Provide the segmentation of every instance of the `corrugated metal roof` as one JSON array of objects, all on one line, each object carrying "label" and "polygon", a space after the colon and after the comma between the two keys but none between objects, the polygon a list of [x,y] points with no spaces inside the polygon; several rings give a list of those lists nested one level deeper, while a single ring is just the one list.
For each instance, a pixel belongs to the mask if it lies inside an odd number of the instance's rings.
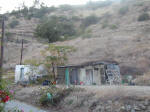
[{"label": "corrugated metal roof", "polygon": [[91,62],[87,62],[77,65],[68,65],[62,66],[58,66],[58,68],[68,68],[77,67],[75,68],[79,67],[90,66],[98,65],[102,65],[113,64],[117,65],[119,64],[115,61],[89,61]]}]

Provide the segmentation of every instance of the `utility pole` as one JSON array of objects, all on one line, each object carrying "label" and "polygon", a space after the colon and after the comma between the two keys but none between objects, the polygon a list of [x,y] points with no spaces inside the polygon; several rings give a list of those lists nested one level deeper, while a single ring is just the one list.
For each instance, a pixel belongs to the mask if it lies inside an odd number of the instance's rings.
[{"label": "utility pole", "polygon": [[0,80],[1,82],[3,71],[3,61],[4,47],[4,42],[3,44],[4,40],[5,26],[4,28],[5,25],[4,20],[4,16],[2,19],[2,29],[1,42],[1,49],[0,62]]},{"label": "utility pole", "polygon": [[23,52],[23,38],[22,41],[21,51],[20,64],[21,66],[22,64]]}]

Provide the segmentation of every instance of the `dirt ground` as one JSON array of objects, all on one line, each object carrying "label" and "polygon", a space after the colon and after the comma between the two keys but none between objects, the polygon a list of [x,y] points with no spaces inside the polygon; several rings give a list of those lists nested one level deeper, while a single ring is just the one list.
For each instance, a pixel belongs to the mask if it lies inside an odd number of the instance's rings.
[{"label": "dirt ground", "polygon": [[[41,108],[44,109],[52,110],[58,112],[106,112],[116,112],[114,111],[123,112],[128,112],[132,110],[133,110],[133,112],[138,110],[140,112],[146,112],[150,110],[150,87],[146,86],[76,86],[73,92],[72,92],[60,102],[57,106],[43,107],[41,106],[39,102],[39,98],[40,96],[39,91],[41,91],[41,87],[43,89],[49,88],[46,86],[47,87],[39,86],[26,87],[24,88],[20,86],[14,86],[14,90],[16,91],[15,99],[28,103]],[[145,102],[148,102],[147,106],[145,106]],[[139,104],[143,106],[139,107]],[[147,110],[142,110],[144,109],[149,109]]]}]

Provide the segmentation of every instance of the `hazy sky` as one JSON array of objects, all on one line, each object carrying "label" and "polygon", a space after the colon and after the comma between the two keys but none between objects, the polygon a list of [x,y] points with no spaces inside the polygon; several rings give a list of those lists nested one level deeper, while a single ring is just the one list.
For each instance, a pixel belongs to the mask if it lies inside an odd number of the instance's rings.
[{"label": "hazy sky", "polygon": [[[14,9],[20,5],[24,2],[25,2],[25,5],[30,6],[32,5],[34,0],[0,0],[0,6],[1,8],[0,13],[4,13],[4,12],[13,10]],[[99,0],[42,0],[40,1],[44,3],[48,6],[54,6],[52,5],[57,6],[63,4],[68,4],[75,5],[84,4],[89,1],[101,1]]]}]

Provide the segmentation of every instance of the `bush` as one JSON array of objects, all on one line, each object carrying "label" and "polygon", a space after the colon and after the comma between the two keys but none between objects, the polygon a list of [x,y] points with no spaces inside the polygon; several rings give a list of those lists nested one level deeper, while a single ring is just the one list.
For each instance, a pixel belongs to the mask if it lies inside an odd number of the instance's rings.
[{"label": "bush", "polygon": [[[42,95],[40,99],[40,102],[43,106],[47,106],[51,105],[56,106],[67,96],[73,91],[73,88],[63,89],[56,88],[55,86],[53,86],[49,87],[46,91],[43,92],[43,90],[41,94],[42,94]],[[50,93],[51,97],[51,99],[48,99],[48,97],[47,93]]]},{"label": "bush", "polygon": [[150,20],[150,17],[148,13],[144,13],[142,14],[138,17],[138,21],[145,21]]},{"label": "bush", "polygon": [[98,22],[99,18],[98,17],[94,15],[91,15],[82,20],[82,22],[81,26],[84,28],[89,26],[93,24],[96,24]]},{"label": "bush", "polygon": [[104,29],[109,26],[107,22],[103,22],[105,23],[102,23],[102,29]]},{"label": "bush", "polygon": [[41,18],[47,14],[47,13],[52,12],[56,10],[55,7],[50,7],[42,6],[40,9],[31,7],[29,10],[28,18],[32,18],[33,17],[37,18]]},{"label": "bush", "polygon": [[150,72],[146,73],[144,75],[140,76],[139,76],[134,80],[133,81],[136,85],[145,86],[150,86]]},{"label": "bush", "polygon": [[10,23],[9,24],[10,28],[15,28],[18,24],[19,26],[19,21],[15,20],[14,20]]},{"label": "bush", "polygon": [[35,31],[35,36],[38,37],[48,39],[49,43],[51,42],[55,42],[61,40],[61,37],[67,37],[72,36],[76,34],[76,31],[75,31],[73,23],[66,18],[64,17],[60,17],[54,16],[49,19],[44,21],[39,25],[37,27]]},{"label": "bush", "polygon": [[119,9],[119,14],[124,15],[129,11],[129,8],[126,6],[123,7]]},{"label": "bush", "polygon": [[8,103],[9,99],[10,101],[13,95],[14,91],[10,90],[9,89],[7,83],[7,81],[1,80],[0,83],[0,112],[3,112],[4,111],[4,107],[7,101]]},{"label": "bush", "polygon": [[88,8],[95,10],[102,7],[110,6],[113,2],[111,1],[97,1],[91,2],[91,1],[87,3],[86,6]]},{"label": "bush", "polygon": [[143,3],[145,2],[141,1],[134,4],[136,6],[143,6],[145,4]]},{"label": "bush", "polygon": [[119,27],[117,25],[113,24],[111,26],[110,24],[110,29],[117,29]]},{"label": "bush", "polygon": [[48,13],[52,12],[56,10],[56,8],[54,7],[41,6],[40,8],[36,8],[32,6],[32,7],[29,8],[25,7],[23,9],[15,11],[14,9],[10,14],[10,15],[14,15],[17,19],[18,18],[22,16],[30,20],[30,19],[34,17],[35,18],[41,18],[47,14]]},{"label": "bush", "polygon": [[72,19],[74,21],[79,21],[81,19],[77,16],[72,16],[71,20]]},{"label": "bush", "polygon": [[73,11],[74,10],[72,6],[70,5],[60,5],[60,7],[58,7],[62,10],[60,11]]},{"label": "bush", "polygon": [[6,32],[5,35],[7,38],[11,37],[12,35],[12,33],[10,32]]}]

